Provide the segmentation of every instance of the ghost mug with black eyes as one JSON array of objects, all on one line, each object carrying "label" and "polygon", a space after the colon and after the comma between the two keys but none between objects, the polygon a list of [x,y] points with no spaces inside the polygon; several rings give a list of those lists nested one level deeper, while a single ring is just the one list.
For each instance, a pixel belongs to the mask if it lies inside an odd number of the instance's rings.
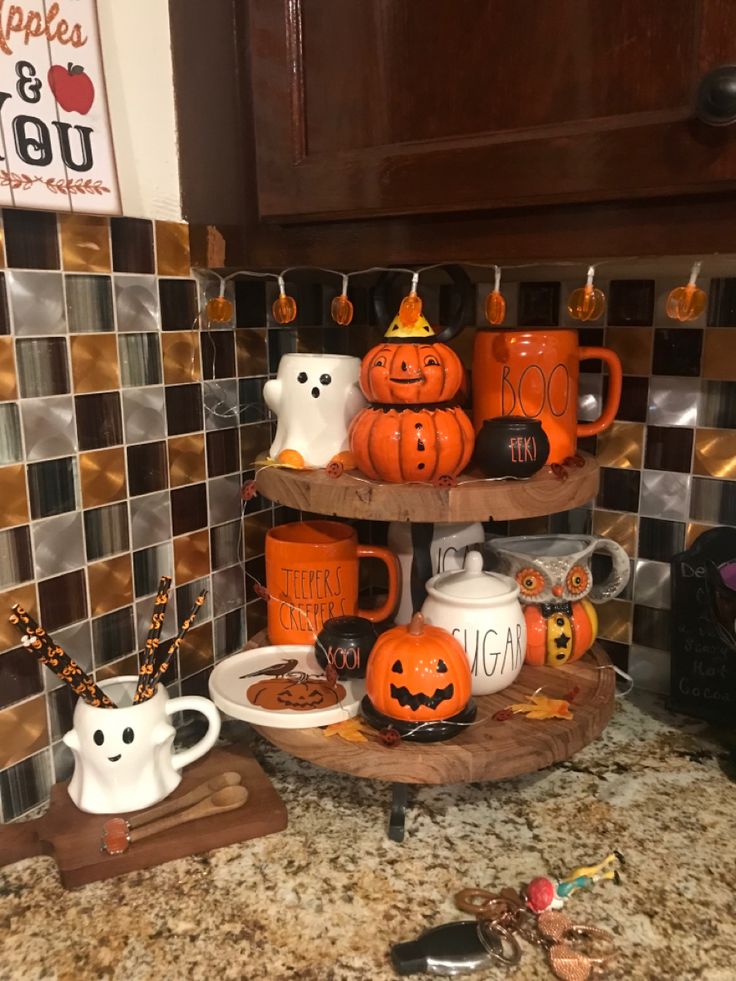
[{"label": "ghost mug with black eyes", "polygon": [[[220,716],[214,704],[202,696],[189,696],[170,699],[164,686],[159,684],[154,695],[146,701],[133,704],[137,681],[136,676],[122,676],[100,684],[117,708],[97,708],[79,699],[73,713],[73,728],[62,737],[74,756],[74,771],[68,789],[71,798],[78,808],[89,813],[112,814],[138,810],[158,802],[173,792],[182,779],[181,770],[202,756],[212,748],[220,732]],[[207,732],[195,745],[179,752],[173,752],[175,730],[170,721],[172,714],[187,710],[201,712],[209,722]]]}]

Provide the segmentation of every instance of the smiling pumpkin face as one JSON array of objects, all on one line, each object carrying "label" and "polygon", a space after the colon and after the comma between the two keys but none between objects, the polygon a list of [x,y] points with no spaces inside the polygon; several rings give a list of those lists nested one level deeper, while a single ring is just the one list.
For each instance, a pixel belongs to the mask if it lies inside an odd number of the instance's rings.
[{"label": "smiling pumpkin face", "polygon": [[346,695],[344,687],[338,684],[333,688],[323,680],[308,679],[304,680],[283,677],[266,679],[253,683],[247,690],[247,697],[251,703],[270,710],[281,711],[287,710],[298,711],[311,711],[332,707],[339,704]]},{"label": "smiling pumpkin face", "polygon": [[457,394],[463,379],[463,368],[459,358],[452,349],[441,343],[408,342],[404,343],[384,343],[373,348],[363,359],[360,378],[360,385],[366,397],[375,402],[413,404],[443,402],[451,399]]}]

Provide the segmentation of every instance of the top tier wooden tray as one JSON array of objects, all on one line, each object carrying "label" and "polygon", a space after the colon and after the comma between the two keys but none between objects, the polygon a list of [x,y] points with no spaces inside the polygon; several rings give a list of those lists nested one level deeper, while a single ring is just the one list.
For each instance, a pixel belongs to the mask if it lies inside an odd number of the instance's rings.
[{"label": "top tier wooden tray", "polygon": [[517,519],[542,516],[576,507],[595,497],[599,486],[599,467],[593,456],[581,454],[585,465],[567,469],[567,479],[557,478],[548,466],[528,480],[485,480],[481,474],[465,473],[454,488],[439,488],[429,485],[372,482],[357,472],[347,472],[337,478],[330,478],[325,471],[301,471],[265,466],[255,475],[258,493],[277,503],[308,512],[361,519],[443,523]]}]

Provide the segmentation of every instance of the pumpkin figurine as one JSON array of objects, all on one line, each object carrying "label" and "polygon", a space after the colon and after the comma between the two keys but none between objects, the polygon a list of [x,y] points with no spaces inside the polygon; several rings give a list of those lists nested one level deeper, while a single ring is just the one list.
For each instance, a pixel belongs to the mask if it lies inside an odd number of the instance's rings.
[{"label": "pumpkin figurine", "polygon": [[380,729],[389,727],[398,731],[403,738],[421,742],[430,742],[447,739],[457,734],[475,718],[476,708],[471,699],[471,677],[469,664],[462,645],[444,629],[426,624],[421,613],[416,613],[408,625],[398,626],[384,633],[375,644],[368,664],[366,678],[366,695],[361,704],[362,714],[373,727]]}]

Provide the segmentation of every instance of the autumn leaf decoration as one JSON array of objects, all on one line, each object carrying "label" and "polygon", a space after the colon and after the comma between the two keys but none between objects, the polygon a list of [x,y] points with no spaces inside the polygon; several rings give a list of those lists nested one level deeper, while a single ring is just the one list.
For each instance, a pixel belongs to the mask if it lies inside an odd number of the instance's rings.
[{"label": "autumn leaf decoration", "polygon": [[563,699],[553,699],[538,692],[530,695],[527,702],[514,704],[509,707],[515,714],[524,713],[528,719],[542,720],[557,718],[567,720],[573,720],[570,703]]},{"label": "autumn leaf decoration", "polygon": [[102,195],[110,192],[110,188],[102,184],[100,180],[65,178],[58,178],[34,176],[24,173],[16,173],[6,170],[0,170],[0,186],[7,186],[14,190],[28,190],[35,184],[42,183],[51,193],[66,195],[89,194]]},{"label": "autumn leaf decoration", "polygon": [[366,734],[363,731],[363,720],[357,716],[348,720],[330,725],[326,726],[324,730],[324,735],[328,737],[337,735],[349,742],[360,743],[368,741]]}]

